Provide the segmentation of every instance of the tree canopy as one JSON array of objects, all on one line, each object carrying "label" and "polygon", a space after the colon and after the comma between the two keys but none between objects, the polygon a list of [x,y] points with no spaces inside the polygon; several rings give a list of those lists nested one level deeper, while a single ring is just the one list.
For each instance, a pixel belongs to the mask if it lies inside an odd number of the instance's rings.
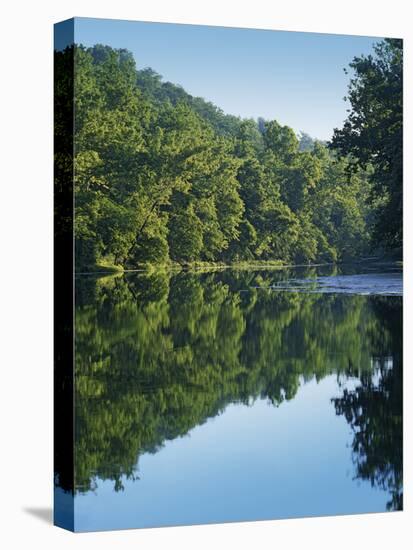
[{"label": "tree canopy", "polygon": [[[165,81],[153,69],[138,70],[131,52],[100,45],[89,48],[74,46],[75,71],[74,94],[75,106],[74,169],[76,270],[81,271],[93,270],[97,265],[107,263],[130,267],[148,264],[211,262],[231,263],[272,261],[285,264],[340,261],[361,256],[370,249],[372,222],[377,206],[368,200],[373,192],[369,167],[355,166],[351,155],[339,156],[324,144],[303,133],[298,137],[292,129],[275,121],[244,119],[225,114],[211,103],[189,94],[181,87]],[[72,52],[66,51],[57,55],[57,63],[63,63]]]},{"label": "tree canopy", "polygon": [[352,157],[352,167],[372,167],[370,194],[370,201],[378,206],[373,226],[373,238],[375,244],[391,249],[402,248],[402,211],[403,157],[403,50],[402,39],[386,39],[375,45],[374,55],[356,57],[350,65],[353,75],[350,81],[348,92],[348,99],[351,106],[348,117],[342,129],[336,129],[330,146],[337,150],[343,155]]}]

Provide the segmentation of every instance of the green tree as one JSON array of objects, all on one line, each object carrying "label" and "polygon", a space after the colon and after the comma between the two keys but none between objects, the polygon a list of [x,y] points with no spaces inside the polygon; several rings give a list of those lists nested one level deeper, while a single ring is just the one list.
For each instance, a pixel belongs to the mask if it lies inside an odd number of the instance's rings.
[{"label": "green tree", "polygon": [[191,203],[187,208],[178,211],[171,216],[169,228],[169,246],[172,259],[179,262],[190,262],[199,259],[203,244],[202,235],[202,223],[194,212],[194,208]]},{"label": "green tree", "polygon": [[374,226],[374,239],[376,244],[389,248],[402,248],[402,190],[403,168],[403,54],[402,39],[386,39],[374,45],[375,55],[356,57],[350,65],[353,72],[348,91],[348,99],[351,105],[350,113],[342,129],[336,129],[330,147],[337,149],[344,155],[351,155],[355,165],[365,167],[371,164],[374,169],[372,178],[371,199],[383,201]]},{"label": "green tree", "polygon": [[[275,121],[243,120],[224,114],[219,108],[199,98],[194,98],[179,86],[166,82],[151,69],[137,70],[133,56],[126,50],[97,45],[91,48],[75,46],[75,126],[74,169],[76,270],[94,270],[100,263],[112,263],[132,268],[145,264],[191,263],[196,261],[223,262],[264,260],[288,263],[304,263],[340,260],[361,255],[368,248],[373,226],[388,199],[376,196],[369,206],[367,200],[377,186],[371,183],[371,169],[358,168],[350,179],[346,174],[354,162],[350,156],[340,160],[328,152],[325,145],[303,134],[300,141],[292,129]],[[62,64],[67,54],[63,52],[58,59]]]}]

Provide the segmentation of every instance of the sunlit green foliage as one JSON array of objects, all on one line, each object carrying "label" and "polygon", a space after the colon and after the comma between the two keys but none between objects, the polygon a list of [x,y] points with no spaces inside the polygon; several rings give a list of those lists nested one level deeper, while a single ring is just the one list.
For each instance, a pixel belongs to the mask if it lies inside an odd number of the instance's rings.
[{"label": "sunlit green foliage", "polygon": [[[212,104],[191,96],[180,87],[167,82],[151,69],[138,70],[129,51],[97,45],[91,48],[75,46],[75,140],[74,157],[76,270],[81,271],[93,270],[97,264],[114,264],[130,268],[145,264],[213,262],[279,261],[285,263],[332,262],[359,256],[369,250],[372,207],[367,204],[368,176],[361,168],[349,179],[346,170],[348,160],[336,158],[324,145],[303,134],[299,140],[292,129],[275,121],[244,120],[225,114]],[[65,63],[64,53],[57,56],[57,62]]]}]

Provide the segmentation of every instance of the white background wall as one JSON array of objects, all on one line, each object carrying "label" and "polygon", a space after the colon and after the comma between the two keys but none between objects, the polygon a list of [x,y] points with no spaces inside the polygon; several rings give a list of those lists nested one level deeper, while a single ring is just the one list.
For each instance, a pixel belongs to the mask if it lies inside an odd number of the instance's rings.
[{"label": "white background wall", "polygon": [[[405,360],[405,512],[401,513],[145,530],[74,535],[54,527],[26,510],[48,511],[52,502],[52,49],[52,23],[74,16],[102,17],[338,33],[405,37],[405,83],[412,82],[412,19],[408,1],[398,0],[300,0],[266,1],[218,0],[112,0],[30,1],[10,0],[1,6],[0,123],[1,154],[0,171],[0,519],[0,545],[7,550],[17,548],[65,549],[70,548],[177,548],[181,549],[278,547],[330,549],[339,550],[409,548],[408,535],[413,539],[412,488],[412,451],[411,422],[413,393],[411,361]],[[405,91],[405,358],[412,358],[412,217],[412,169],[412,84]]]}]

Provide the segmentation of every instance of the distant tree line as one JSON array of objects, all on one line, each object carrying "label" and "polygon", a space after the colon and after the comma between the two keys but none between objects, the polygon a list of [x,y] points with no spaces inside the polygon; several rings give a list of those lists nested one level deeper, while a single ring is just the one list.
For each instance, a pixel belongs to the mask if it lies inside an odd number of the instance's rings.
[{"label": "distant tree line", "polygon": [[[275,121],[244,119],[225,114],[212,103],[190,95],[181,87],[165,81],[151,69],[138,70],[130,52],[101,45],[74,48],[75,78],[75,133],[74,164],[76,269],[85,271],[105,262],[131,267],[143,264],[274,261],[286,263],[334,262],[358,257],[374,247],[401,247],[401,154],[400,142],[401,114],[400,99],[396,92],[399,80],[391,80],[391,94],[384,83],[370,74],[375,71],[400,71],[401,51],[396,42],[387,41],[377,45],[376,58],[354,60],[353,66],[357,76],[351,81],[349,97],[354,108],[380,112],[380,121],[372,115],[367,132],[365,116],[352,114],[342,130],[337,130],[329,147],[303,133],[300,140],[292,129]],[[56,63],[65,63],[73,51],[56,52]],[[64,84],[56,87],[57,94],[65,95]],[[379,99],[384,95],[388,103],[384,111]]]}]

